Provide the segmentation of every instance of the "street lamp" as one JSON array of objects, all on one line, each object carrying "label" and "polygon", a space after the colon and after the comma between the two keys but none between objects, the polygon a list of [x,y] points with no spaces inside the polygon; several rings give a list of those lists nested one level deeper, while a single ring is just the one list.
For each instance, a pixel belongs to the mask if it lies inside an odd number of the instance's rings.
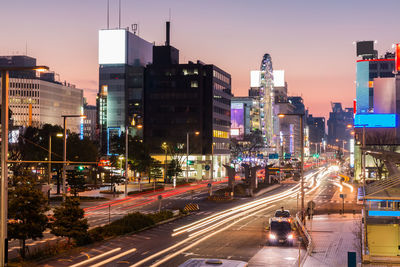
[{"label": "street lamp", "polygon": [[44,71],[50,69],[46,66],[17,67],[0,67],[1,77],[1,84],[2,88],[1,93],[1,98],[2,102],[1,109],[1,128],[2,126],[1,136],[1,186],[0,184],[1,190],[0,194],[1,202],[1,210],[0,214],[1,219],[0,226],[0,266],[5,266],[7,262],[6,261],[8,251],[6,250],[8,241],[7,238],[8,197],[8,168],[7,164],[8,158],[8,125],[9,103],[9,71],[25,71],[29,70]]},{"label": "street lamp", "polygon": [[[48,153],[49,151],[48,158],[48,184],[49,188],[48,193],[48,201],[50,204],[50,195],[51,187],[50,189],[51,177],[51,159],[52,151],[51,153],[52,147],[52,133],[49,133],[49,148]],[[54,136],[59,137],[63,137],[63,135],[62,133],[58,133]]]},{"label": "street lamp", "polygon": [[[186,168],[186,181],[188,182],[189,165],[189,134],[192,133],[192,132],[187,132],[186,136],[187,142],[187,151]],[[195,135],[199,135],[201,133],[198,131],[193,132]]]},{"label": "street lamp", "polygon": [[63,197],[63,202],[65,202],[66,198],[66,193],[67,195],[66,188],[66,160],[67,162],[66,156],[67,136],[66,119],[69,118],[86,118],[86,115],[61,115],[62,118],[63,116],[63,125],[64,133],[63,137],[64,141],[63,152],[63,168],[62,179]]},{"label": "street lamp", "polygon": [[303,118],[304,114],[278,114],[279,119],[280,118],[284,118],[286,116],[296,116],[300,118],[300,130],[301,150],[301,212],[301,216],[303,223],[305,218],[304,213],[305,209],[303,208],[305,207],[304,202],[305,195],[304,194],[304,135]]},{"label": "street lamp", "polygon": [[163,142],[161,148],[164,150],[165,154],[164,169],[164,184],[166,180],[167,164],[167,156],[168,146],[166,142]]}]

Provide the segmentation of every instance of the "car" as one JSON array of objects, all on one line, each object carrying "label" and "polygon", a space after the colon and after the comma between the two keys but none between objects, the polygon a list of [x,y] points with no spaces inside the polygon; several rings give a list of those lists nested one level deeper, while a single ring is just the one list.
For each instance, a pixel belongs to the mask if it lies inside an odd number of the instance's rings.
[{"label": "car", "polygon": [[183,264],[179,265],[179,267],[211,267],[215,266],[224,267],[245,267],[249,265],[246,262],[242,261],[235,260],[219,259],[196,258],[192,258],[183,263]]},{"label": "car", "polygon": [[291,216],[289,210],[284,210],[282,207],[281,209],[276,211],[274,217],[281,217],[290,218]]},{"label": "car", "polygon": [[295,233],[292,226],[292,219],[289,217],[274,217],[270,219],[269,227],[266,227],[269,231],[267,239],[267,245],[286,245],[293,246],[295,241]]}]

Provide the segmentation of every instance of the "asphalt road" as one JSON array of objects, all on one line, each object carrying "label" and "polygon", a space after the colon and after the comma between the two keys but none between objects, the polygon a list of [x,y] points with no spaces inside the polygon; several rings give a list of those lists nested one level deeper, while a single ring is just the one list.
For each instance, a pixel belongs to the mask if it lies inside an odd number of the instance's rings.
[{"label": "asphalt road", "polygon": [[[163,198],[161,204],[163,209],[177,209],[182,208],[189,203],[198,203],[203,200],[208,194],[208,189],[205,184],[178,187],[174,190],[150,192],[143,194],[133,195],[129,197],[111,201],[93,202],[82,202],[81,206],[85,211],[85,215],[91,228],[109,223],[122,217],[128,213],[135,211],[139,211],[145,213],[151,213],[157,211],[159,207],[158,196],[162,194]],[[26,244],[29,251],[33,251],[47,244],[56,242],[62,239],[51,234],[49,229],[44,232],[44,236],[42,239],[32,240],[27,240]],[[18,251],[20,248],[19,240],[11,240],[9,243],[9,247],[8,251],[10,259],[18,256]],[[226,182],[213,184],[213,190],[217,190],[222,187],[226,186]],[[211,205],[206,202],[205,204]]]},{"label": "asphalt road", "polygon": [[[177,266],[192,257],[221,258],[243,260],[249,262],[249,266],[296,266],[299,252],[297,244],[293,247],[266,246],[267,232],[264,230],[268,220],[279,207],[283,206],[295,214],[298,203],[297,198],[299,185],[294,183],[288,183],[275,190],[254,199],[239,199],[232,202],[210,206],[206,209],[188,216],[133,235],[127,235],[85,248],[82,253],[58,257],[46,262],[42,262],[40,266]],[[326,194],[324,185],[329,175],[308,175],[306,180],[307,198],[309,199]],[[200,205],[207,204],[207,200],[199,200]]]}]

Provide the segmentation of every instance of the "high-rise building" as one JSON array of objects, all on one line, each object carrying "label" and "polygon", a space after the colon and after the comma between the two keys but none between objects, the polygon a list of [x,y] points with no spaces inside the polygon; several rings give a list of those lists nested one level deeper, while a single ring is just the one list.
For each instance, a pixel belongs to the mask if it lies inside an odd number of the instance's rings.
[{"label": "high-rise building", "polygon": [[143,117],[143,103],[144,71],[145,66],[152,62],[152,44],[141,38],[127,29],[108,29],[99,31],[99,92],[97,100],[98,114],[98,123],[100,139],[100,144],[102,153],[110,155],[114,153],[112,144],[110,142],[113,136],[121,134],[127,127],[130,134],[142,137]]},{"label": "high-rise building", "polygon": [[317,148],[312,145],[313,144],[318,146],[318,144],[321,145],[321,144],[325,138],[325,118],[323,117],[313,117],[312,115],[308,115],[307,119],[307,123],[309,134],[309,141],[311,144],[309,149],[315,153],[318,153]]},{"label": "high-rise building", "polygon": [[328,128],[328,143],[332,145],[341,145],[343,141],[349,141],[352,137],[351,132],[351,128],[348,128],[347,125],[353,125],[353,114],[354,116],[353,108],[347,108],[343,109],[341,103],[332,103],[332,110],[329,115],[329,118],[327,122]]},{"label": "high-rise building", "polygon": [[[181,148],[184,153],[189,149],[189,160],[194,163],[189,165],[189,176],[199,178],[222,177],[226,174],[222,164],[228,163],[230,152],[229,148],[231,95],[231,75],[214,65],[204,63],[200,61],[183,64],[179,64],[179,51],[170,45],[169,38],[169,25],[167,21],[167,37],[166,46],[153,46],[153,64],[148,65],[145,72],[145,88],[144,141],[150,148],[151,152],[154,156],[164,160],[164,153],[161,146],[164,142],[177,149]],[[189,138],[189,147],[186,147],[188,136]]]},{"label": "high-rise building", "polygon": [[251,71],[251,87],[249,91],[249,96],[253,97],[257,100],[256,104],[260,112],[260,122],[259,129],[261,132],[264,142],[265,147],[269,147],[272,143],[272,139],[274,130],[273,124],[273,108],[274,94],[273,90],[274,82],[272,62],[272,57],[268,54],[264,54],[261,63],[260,70],[255,71]]},{"label": "high-rise building", "polygon": [[91,141],[97,140],[98,136],[97,127],[97,107],[93,105],[89,105],[85,102],[83,107],[86,118],[83,119],[83,135],[84,137],[88,137]]},{"label": "high-rise building", "polygon": [[[15,126],[29,126],[40,127],[44,124],[63,125],[63,120],[61,115],[81,114],[83,103],[83,90],[77,88],[73,85],[65,82],[56,81],[54,72],[44,73],[37,77],[35,71],[12,71],[10,73],[9,86],[9,108],[12,113],[12,119]],[[29,67],[36,66],[36,59],[28,56],[0,56],[0,67]],[[80,133],[81,129],[81,123],[80,119],[74,118],[70,118],[66,128],[75,133]]]}]

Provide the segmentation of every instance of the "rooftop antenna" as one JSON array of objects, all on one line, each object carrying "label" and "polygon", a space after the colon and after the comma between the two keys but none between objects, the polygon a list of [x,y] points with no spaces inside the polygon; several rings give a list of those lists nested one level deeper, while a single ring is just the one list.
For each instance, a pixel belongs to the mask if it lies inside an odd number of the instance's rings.
[{"label": "rooftop antenna", "polygon": [[26,40],[25,53],[26,57],[28,53],[27,54],[28,50],[28,45]]},{"label": "rooftop antenna", "polygon": [[167,21],[166,24],[166,41],[165,45],[168,46],[170,46],[170,21]]},{"label": "rooftop antenna", "polygon": [[120,30],[121,26],[121,0],[119,0],[119,27],[118,27]]},{"label": "rooftop antenna", "polygon": [[109,0],[107,0],[107,29],[109,29]]},{"label": "rooftop antenna", "polygon": [[169,21],[171,21],[171,8],[169,8]]}]

